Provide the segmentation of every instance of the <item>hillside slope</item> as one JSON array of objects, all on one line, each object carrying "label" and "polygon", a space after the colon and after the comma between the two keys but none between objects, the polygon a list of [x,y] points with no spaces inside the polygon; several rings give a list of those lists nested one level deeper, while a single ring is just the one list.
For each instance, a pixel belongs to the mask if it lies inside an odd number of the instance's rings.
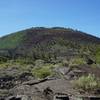
[{"label": "hillside slope", "polygon": [[[50,57],[55,55],[56,56],[66,56],[66,54],[73,54],[78,52],[82,49],[84,48],[88,48],[89,49],[94,48],[94,46],[100,44],[100,39],[98,38],[85,33],[71,29],[58,27],[51,28],[37,27],[36,28],[32,28],[28,29],[18,32],[5,36],[1,38],[0,39],[0,53],[1,55],[18,57],[21,56],[21,57],[24,56],[30,57],[38,59],[38,58],[42,58],[47,56],[51,56]],[[86,50],[88,49],[85,49],[82,51]]]}]

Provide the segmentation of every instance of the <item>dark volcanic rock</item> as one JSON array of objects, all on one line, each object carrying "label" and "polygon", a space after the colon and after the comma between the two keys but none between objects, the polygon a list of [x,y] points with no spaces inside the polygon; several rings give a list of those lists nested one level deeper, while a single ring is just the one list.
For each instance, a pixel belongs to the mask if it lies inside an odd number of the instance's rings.
[{"label": "dark volcanic rock", "polygon": [[15,67],[10,67],[2,69],[0,69],[0,89],[8,89],[12,88],[18,84],[23,83],[21,82],[27,81],[33,79],[34,79],[33,75],[31,75],[33,74],[27,71],[20,70],[17,66],[13,66]]}]

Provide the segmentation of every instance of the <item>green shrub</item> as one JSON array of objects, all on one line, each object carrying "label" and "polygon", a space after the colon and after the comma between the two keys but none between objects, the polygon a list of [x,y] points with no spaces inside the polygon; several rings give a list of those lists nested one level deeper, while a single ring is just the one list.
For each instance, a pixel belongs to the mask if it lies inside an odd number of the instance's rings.
[{"label": "green shrub", "polygon": [[63,60],[62,63],[63,66],[69,66],[69,62],[67,60]]},{"label": "green shrub", "polygon": [[6,68],[10,66],[10,64],[8,63],[1,63],[0,66],[0,68]]},{"label": "green shrub", "polygon": [[81,76],[78,80],[74,80],[73,84],[74,82],[74,87],[80,89],[87,91],[91,91],[96,89],[99,88],[100,88],[100,83],[96,78],[94,75],[90,74],[87,76]]},{"label": "green shrub", "polygon": [[28,58],[19,58],[15,60],[12,62],[18,64],[23,65],[34,64],[34,61],[32,59]]},{"label": "green shrub", "polygon": [[51,70],[49,68],[45,67],[41,68],[38,68],[34,69],[32,73],[33,73],[33,76],[34,74],[36,78],[41,78],[39,79],[44,78],[45,78],[50,75],[51,75]]},{"label": "green shrub", "polygon": [[96,50],[96,55],[95,56],[96,60],[97,61],[95,62],[100,64],[100,50],[99,50],[97,52]]},{"label": "green shrub", "polygon": [[37,78],[41,78],[39,79],[43,78],[47,78],[45,77],[49,76],[53,74],[52,70],[54,67],[54,65],[49,63],[43,64],[43,63],[41,64],[43,65],[39,64],[40,65],[42,66],[36,66],[32,69],[32,74]]},{"label": "green shrub", "polygon": [[68,65],[82,65],[86,63],[84,59],[82,58],[74,58],[70,60],[70,64]]},{"label": "green shrub", "polygon": [[40,67],[44,65],[44,60],[39,59],[35,61],[35,65],[36,67]]}]

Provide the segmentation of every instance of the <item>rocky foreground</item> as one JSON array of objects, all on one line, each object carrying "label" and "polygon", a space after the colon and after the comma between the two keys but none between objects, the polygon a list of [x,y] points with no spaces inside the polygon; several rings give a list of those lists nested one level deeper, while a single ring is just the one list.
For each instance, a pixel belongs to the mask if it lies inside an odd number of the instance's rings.
[{"label": "rocky foreground", "polygon": [[31,70],[31,66],[28,66],[28,70],[21,70],[16,64],[15,66],[3,68],[0,68],[0,100],[100,100],[99,93],[100,95],[100,91],[99,89],[93,92],[91,90],[91,93],[88,93],[81,90],[80,91],[74,88],[73,89],[73,84],[72,80],[76,79],[79,76],[84,74],[93,73],[98,77],[100,77],[99,70],[95,69],[92,69],[92,68],[88,66],[82,67],[77,69],[77,68],[72,69],[68,67],[59,67],[54,69],[54,70],[56,73],[56,75],[52,77],[50,76],[47,77],[43,79],[36,79],[30,71]]}]

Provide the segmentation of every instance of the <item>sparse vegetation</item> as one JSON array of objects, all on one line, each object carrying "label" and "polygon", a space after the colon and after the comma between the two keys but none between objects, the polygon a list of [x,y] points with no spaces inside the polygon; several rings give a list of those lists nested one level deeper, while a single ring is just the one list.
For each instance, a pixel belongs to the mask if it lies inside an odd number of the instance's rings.
[{"label": "sparse vegetation", "polygon": [[14,35],[14,33],[10,35],[8,35],[0,39],[0,49],[9,49],[17,47],[19,44],[20,42],[21,44],[21,40],[22,41],[25,34],[21,33],[23,32],[18,32],[16,33]]},{"label": "sparse vegetation", "polygon": [[67,66],[68,68],[69,64],[69,61],[65,60],[63,60],[62,63],[63,66]]},{"label": "sparse vegetation", "polygon": [[79,58],[75,57],[77,58],[73,58],[69,61],[69,65],[70,67],[72,66],[76,66],[79,65],[77,66],[81,65],[86,64],[85,60],[83,58]]},{"label": "sparse vegetation", "polygon": [[97,89],[100,88],[100,80],[99,82],[97,78],[96,80],[96,77],[94,75],[90,74],[87,76],[83,76],[79,77],[79,79],[73,81],[74,87],[78,89],[81,89],[85,91],[92,91]]},{"label": "sparse vegetation", "polygon": [[100,47],[99,47],[97,48],[96,49],[95,57],[96,59],[96,63],[100,64]]}]

